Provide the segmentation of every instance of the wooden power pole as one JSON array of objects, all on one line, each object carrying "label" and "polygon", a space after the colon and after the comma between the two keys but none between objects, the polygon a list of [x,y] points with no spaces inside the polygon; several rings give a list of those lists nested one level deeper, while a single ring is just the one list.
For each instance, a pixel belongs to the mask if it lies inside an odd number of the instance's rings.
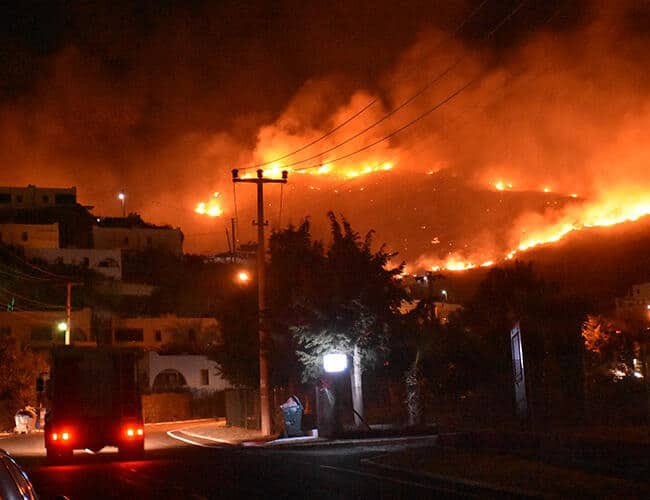
[{"label": "wooden power pole", "polygon": [[261,430],[263,435],[271,435],[271,424],[269,400],[268,361],[268,328],[266,319],[265,280],[265,243],[264,228],[266,224],[264,217],[264,211],[263,188],[265,183],[287,183],[288,171],[282,171],[282,179],[272,179],[264,178],[262,169],[257,169],[257,178],[239,178],[237,169],[232,169],[232,178],[234,183],[241,182],[253,183],[257,185],[257,232],[258,236],[257,253],[258,312],[259,354]]},{"label": "wooden power pole", "polygon": [[75,286],[81,285],[81,283],[66,282],[66,324],[65,339],[64,341],[65,345],[71,345],[71,303],[72,287]]}]

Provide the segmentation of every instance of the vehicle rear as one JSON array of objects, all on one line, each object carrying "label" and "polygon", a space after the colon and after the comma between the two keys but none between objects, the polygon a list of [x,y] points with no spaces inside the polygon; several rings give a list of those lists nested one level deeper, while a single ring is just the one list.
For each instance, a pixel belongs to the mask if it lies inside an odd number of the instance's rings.
[{"label": "vehicle rear", "polygon": [[144,449],[144,430],[137,373],[137,358],[135,352],[117,349],[64,347],[56,349],[53,353],[52,368],[48,390],[50,397],[50,410],[46,419],[45,432],[45,446],[49,458],[69,458],[75,449],[87,449],[98,451],[106,446],[116,446],[122,455],[135,457],[141,455]]}]

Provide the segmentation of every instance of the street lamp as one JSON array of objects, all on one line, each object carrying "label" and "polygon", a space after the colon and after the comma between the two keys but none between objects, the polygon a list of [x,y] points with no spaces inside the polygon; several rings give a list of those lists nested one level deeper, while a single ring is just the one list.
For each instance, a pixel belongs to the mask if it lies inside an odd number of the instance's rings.
[{"label": "street lamp", "polygon": [[347,359],[347,355],[340,353],[332,353],[323,355],[323,367],[326,373],[339,373],[345,371],[347,368],[348,361]]},{"label": "street lamp", "polygon": [[247,284],[250,280],[251,279],[250,274],[246,271],[240,271],[237,276],[238,281],[243,284]]},{"label": "street lamp", "polygon": [[124,217],[126,216],[125,211],[125,200],[126,196],[124,192],[119,192],[117,196],[118,199],[120,200],[122,209],[122,216]]},{"label": "street lamp", "polygon": [[57,323],[57,330],[60,332],[65,332],[67,329],[67,324],[65,321],[61,321]]}]

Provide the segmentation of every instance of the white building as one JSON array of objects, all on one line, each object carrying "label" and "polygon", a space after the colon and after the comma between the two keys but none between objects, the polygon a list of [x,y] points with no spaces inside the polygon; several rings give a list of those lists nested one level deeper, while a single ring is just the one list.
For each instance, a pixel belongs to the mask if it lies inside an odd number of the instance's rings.
[{"label": "white building", "polygon": [[150,350],[145,357],[145,370],[148,376],[148,384],[150,389],[155,392],[164,392],[182,389],[188,389],[194,393],[219,391],[232,387],[229,383],[220,376],[217,363],[202,355],[161,355]]},{"label": "white building", "polygon": [[107,277],[120,280],[122,276],[122,255],[120,250],[100,249],[87,249],[65,248],[61,249],[55,248],[25,248],[25,255],[30,259],[39,259],[51,264],[61,263],[90,269]]},{"label": "white building", "polygon": [[125,218],[103,218],[92,228],[93,246],[98,249],[121,249],[125,251],[138,252],[157,251],[179,256],[183,254],[183,234],[180,229],[163,226],[157,226],[145,223],[138,216],[132,215]]},{"label": "white building", "polygon": [[622,319],[631,319],[644,321],[650,319],[650,283],[637,284],[632,286],[627,295],[616,299],[616,316]]},{"label": "white building", "polygon": [[[47,311],[31,310],[29,311],[0,311],[0,334],[14,336],[22,345],[29,345],[34,348],[48,348],[55,344],[64,344],[64,331],[58,326],[67,319],[65,310],[57,311]],[[91,326],[92,312],[90,308],[86,308],[79,310],[73,310],[71,314],[71,338],[74,344],[87,346],[96,344],[96,340],[92,337]]]},{"label": "white building", "polygon": [[26,187],[0,187],[0,209],[4,208],[21,209],[29,209],[49,207],[74,206],[77,202],[76,197],[76,188],[59,188],[37,187],[33,185],[29,185]]},{"label": "white building", "polygon": [[0,243],[8,245],[20,246],[24,248],[55,249],[60,248],[59,227],[58,223],[48,224],[30,224],[8,223],[0,223]]},{"label": "white building", "polygon": [[120,346],[138,347],[147,350],[159,350],[167,346],[175,344],[180,346],[205,345],[220,341],[220,331],[218,321],[214,318],[179,317],[171,314],[158,317],[147,317],[125,318],[116,319],[113,326],[113,344]]}]

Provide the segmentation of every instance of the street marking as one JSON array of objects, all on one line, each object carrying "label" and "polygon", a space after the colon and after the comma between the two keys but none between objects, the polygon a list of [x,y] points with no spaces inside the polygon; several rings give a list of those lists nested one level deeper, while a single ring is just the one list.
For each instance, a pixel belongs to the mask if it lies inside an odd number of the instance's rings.
[{"label": "street marking", "polygon": [[233,443],[229,441],[222,439],[210,437],[191,432],[190,432],[185,429],[181,429],[177,431],[188,436],[202,439],[212,441],[219,443],[231,445],[235,445],[237,443]]},{"label": "street marking", "polygon": [[170,437],[177,440],[193,445],[208,448],[214,448],[214,446],[201,443],[179,436],[174,435],[174,431],[167,431],[166,434]]},{"label": "street marking", "polygon": [[154,422],[143,424],[146,426],[169,425],[172,424],[195,423],[200,424],[217,422],[218,420],[214,418],[205,418],[203,419],[194,419],[178,421]]}]

